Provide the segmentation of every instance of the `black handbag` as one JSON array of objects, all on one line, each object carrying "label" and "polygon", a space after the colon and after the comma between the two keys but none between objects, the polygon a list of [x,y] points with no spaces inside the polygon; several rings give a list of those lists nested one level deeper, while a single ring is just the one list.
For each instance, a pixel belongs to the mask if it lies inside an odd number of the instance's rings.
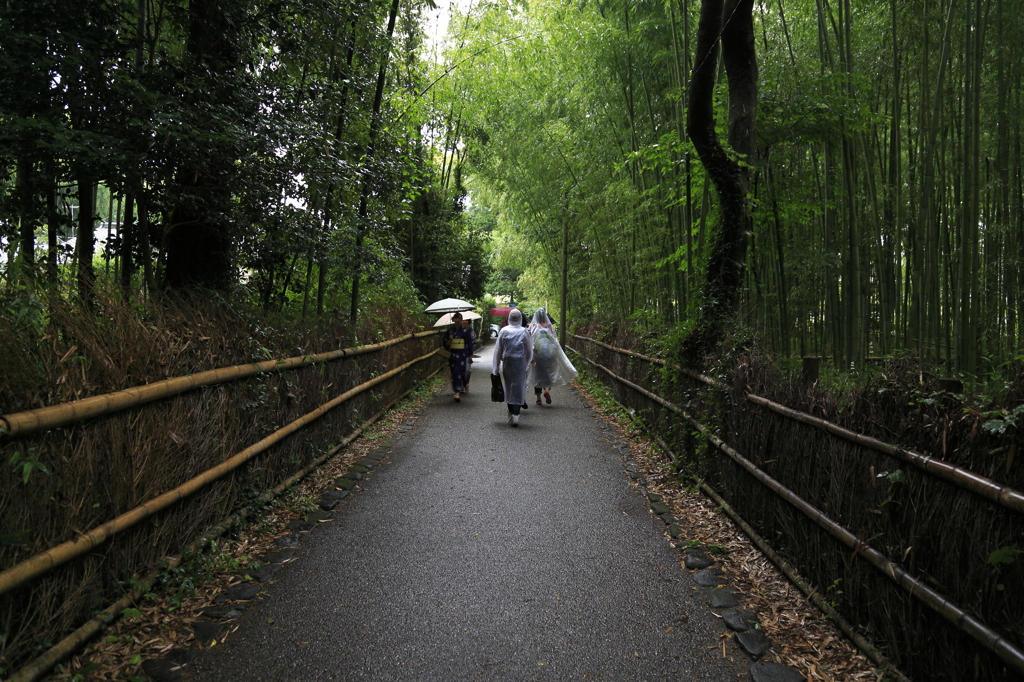
[{"label": "black handbag", "polygon": [[505,395],[501,378],[498,374],[491,374],[491,381],[492,386],[491,391],[491,398],[492,402],[505,402]]}]

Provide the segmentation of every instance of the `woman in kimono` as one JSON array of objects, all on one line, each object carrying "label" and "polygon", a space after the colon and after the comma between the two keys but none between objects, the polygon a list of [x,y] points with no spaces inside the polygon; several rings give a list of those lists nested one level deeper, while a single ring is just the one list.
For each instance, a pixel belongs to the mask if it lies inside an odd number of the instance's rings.
[{"label": "woman in kimono", "polygon": [[446,332],[443,338],[443,346],[452,353],[448,360],[449,364],[455,401],[460,403],[461,393],[464,389],[464,378],[467,371],[468,364],[474,349],[474,338],[471,330],[462,326],[462,313],[455,313],[452,317],[452,324]]},{"label": "woman in kimono", "polygon": [[525,403],[529,369],[533,361],[533,341],[529,330],[522,326],[523,317],[521,310],[515,309],[509,313],[508,325],[500,330],[492,357],[492,375],[498,375],[500,366],[504,384],[505,396],[508,408],[508,423],[513,427],[518,426],[520,411]]},{"label": "woman in kimono", "polygon": [[[471,377],[473,360],[472,349],[466,363],[463,386],[463,392],[469,392],[469,386]],[[463,328],[469,330],[474,349],[477,337],[475,332],[469,322],[469,320],[463,319],[461,323]]]},{"label": "woman in kimono", "polygon": [[576,376],[577,372],[560,347],[552,321],[544,308],[538,308],[534,314],[530,326],[534,347],[534,357],[535,365],[531,372],[536,398],[536,403],[540,406],[542,392],[547,404],[551,403],[550,389],[557,384],[567,384]]}]

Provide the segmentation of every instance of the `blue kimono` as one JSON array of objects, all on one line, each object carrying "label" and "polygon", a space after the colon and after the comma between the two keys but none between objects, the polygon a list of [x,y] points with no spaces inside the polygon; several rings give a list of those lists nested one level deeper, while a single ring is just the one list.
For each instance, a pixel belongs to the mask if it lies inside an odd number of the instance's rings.
[{"label": "blue kimono", "polygon": [[443,346],[453,354],[448,360],[451,373],[451,380],[454,392],[459,393],[464,390],[464,378],[467,372],[469,362],[474,350],[474,335],[471,329],[453,326],[444,334]]}]

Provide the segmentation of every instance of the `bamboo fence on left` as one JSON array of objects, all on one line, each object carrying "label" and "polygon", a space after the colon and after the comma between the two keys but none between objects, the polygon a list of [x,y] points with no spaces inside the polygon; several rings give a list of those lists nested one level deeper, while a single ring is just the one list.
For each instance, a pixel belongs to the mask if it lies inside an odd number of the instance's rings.
[{"label": "bamboo fence on left", "polygon": [[124,390],[42,408],[0,416],[0,437],[11,438],[66,425],[86,419],[127,409],[202,387],[224,383],[263,373],[290,370],[381,350],[414,338],[438,334],[439,330],[406,334],[380,343],[336,350],[321,354],[298,356],[282,360],[271,360],[210,370],[186,376],[168,379]]},{"label": "bamboo fence on left", "polygon": [[[311,423],[336,406],[435,355],[436,350],[389,371],[347,391],[283,427],[216,466],[203,472],[181,485],[69,541],[34,555],[0,573],[0,596],[32,579],[92,549],[113,536],[191,494],[237,468],[274,444]],[[224,382],[258,373],[293,368],[378,350],[412,338],[436,334],[432,331],[407,335],[378,344],[334,351],[330,353],[214,370],[176,379],[172,379],[138,388],[28,412],[6,415],[1,418],[4,424],[17,424],[15,434],[21,435],[124,409],[207,385]],[[89,403],[83,410],[78,407],[80,403]]]}]

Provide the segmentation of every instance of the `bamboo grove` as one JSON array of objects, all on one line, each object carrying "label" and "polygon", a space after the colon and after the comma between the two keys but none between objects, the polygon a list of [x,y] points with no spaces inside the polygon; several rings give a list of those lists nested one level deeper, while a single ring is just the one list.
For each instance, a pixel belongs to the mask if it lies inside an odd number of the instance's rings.
[{"label": "bamboo grove", "polygon": [[[367,294],[415,307],[417,296],[480,295],[486,275],[482,239],[466,227],[458,172],[437,169],[425,131],[434,116],[421,93],[427,85],[423,48],[423,3],[398,0],[262,0],[190,2],[186,0],[98,0],[76,3],[49,0],[0,2],[0,275],[7,304],[43,290],[89,303],[98,282],[132,298],[197,287],[242,295],[266,309],[306,313],[315,310],[353,317]],[[464,269],[443,267],[452,261],[467,263]]]},{"label": "bamboo grove", "polygon": [[[860,366],[868,357],[904,352],[967,374],[987,373],[1022,352],[1022,254],[1024,231],[1024,181],[1021,164],[1024,21],[1017,6],[1002,0],[866,0],[758,0],[753,9],[760,76],[746,276],[739,320],[764,346],[783,354],[823,355],[842,368]],[[650,328],[691,324],[701,305],[701,279],[719,218],[716,196],[686,136],[686,116],[700,2],[692,0],[537,1],[514,11],[499,2],[476,5],[458,19],[447,57],[451,75],[441,84],[459,119],[457,152],[467,161],[474,200],[499,210],[494,262],[500,267],[518,267],[538,298],[556,298],[562,231],[569,241],[568,317],[630,318]],[[717,100],[720,136],[724,137],[725,73],[720,70]]]}]

